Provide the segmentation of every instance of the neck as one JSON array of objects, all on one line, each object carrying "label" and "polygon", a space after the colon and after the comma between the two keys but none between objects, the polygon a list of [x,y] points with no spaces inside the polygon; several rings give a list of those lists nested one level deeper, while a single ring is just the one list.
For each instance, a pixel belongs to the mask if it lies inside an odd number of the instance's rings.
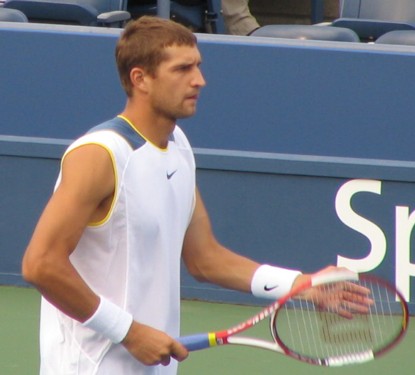
[{"label": "neck", "polygon": [[159,148],[163,149],[167,148],[169,138],[175,127],[175,121],[160,118],[146,113],[137,109],[133,110],[127,105],[124,111],[120,115],[125,118],[134,129],[145,139]]}]

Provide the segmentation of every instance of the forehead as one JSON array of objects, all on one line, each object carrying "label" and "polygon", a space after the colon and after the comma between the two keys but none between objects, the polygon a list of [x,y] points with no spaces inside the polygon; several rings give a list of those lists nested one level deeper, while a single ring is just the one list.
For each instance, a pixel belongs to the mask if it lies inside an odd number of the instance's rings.
[{"label": "forehead", "polygon": [[183,63],[184,62],[193,63],[191,62],[198,63],[201,61],[201,56],[200,52],[197,47],[197,45],[191,46],[181,45],[183,46],[174,45],[165,48],[165,58],[163,62],[167,64]]}]

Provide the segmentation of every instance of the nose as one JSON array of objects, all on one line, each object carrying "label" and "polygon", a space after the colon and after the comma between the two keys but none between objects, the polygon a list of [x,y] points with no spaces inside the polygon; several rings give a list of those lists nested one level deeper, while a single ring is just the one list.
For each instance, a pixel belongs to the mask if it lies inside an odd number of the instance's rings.
[{"label": "nose", "polygon": [[195,74],[193,81],[193,85],[201,88],[202,87],[206,86],[206,82],[204,78],[203,74],[200,69],[201,68],[197,68]]}]

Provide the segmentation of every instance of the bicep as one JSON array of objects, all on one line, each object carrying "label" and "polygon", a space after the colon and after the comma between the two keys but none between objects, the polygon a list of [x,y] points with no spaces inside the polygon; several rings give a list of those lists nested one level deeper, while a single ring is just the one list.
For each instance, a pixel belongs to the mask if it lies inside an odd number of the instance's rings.
[{"label": "bicep", "polygon": [[45,251],[61,249],[70,252],[74,249],[83,231],[93,217],[99,206],[107,197],[111,197],[114,190],[114,178],[112,165],[108,152],[98,145],[87,145],[71,152],[63,159],[61,180],[56,190],[49,201],[39,221],[28,249],[35,249],[39,251]]},{"label": "bicep", "polygon": [[113,195],[114,181],[111,162],[109,157],[104,149],[98,146],[88,145],[71,152],[63,161],[61,181],[42,214],[23,258],[22,267],[23,275],[26,280],[36,286],[42,293],[44,297],[68,315],[80,321],[86,320],[96,309],[99,299],[80,276],[70,261],[69,256],[76,246],[85,228],[102,202]]}]

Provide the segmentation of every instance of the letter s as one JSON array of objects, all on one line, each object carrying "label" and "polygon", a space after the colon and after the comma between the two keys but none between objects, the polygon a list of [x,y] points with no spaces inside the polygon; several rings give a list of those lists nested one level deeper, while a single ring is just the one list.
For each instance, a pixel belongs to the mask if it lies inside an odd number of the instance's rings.
[{"label": "letter s", "polygon": [[343,257],[338,255],[336,265],[346,267],[356,272],[366,272],[374,269],[381,263],[385,256],[386,252],[386,239],[382,230],[375,224],[354,212],[350,203],[354,194],[358,192],[369,192],[377,194],[381,194],[381,181],[360,179],[355,179],[345,183],[339,190],[336,196],[335,205],[336,211],[339,218],[344,224],[368,238],[371,244],[371,248],[369,253],[366,257],[359,259],[354,259]]}]

